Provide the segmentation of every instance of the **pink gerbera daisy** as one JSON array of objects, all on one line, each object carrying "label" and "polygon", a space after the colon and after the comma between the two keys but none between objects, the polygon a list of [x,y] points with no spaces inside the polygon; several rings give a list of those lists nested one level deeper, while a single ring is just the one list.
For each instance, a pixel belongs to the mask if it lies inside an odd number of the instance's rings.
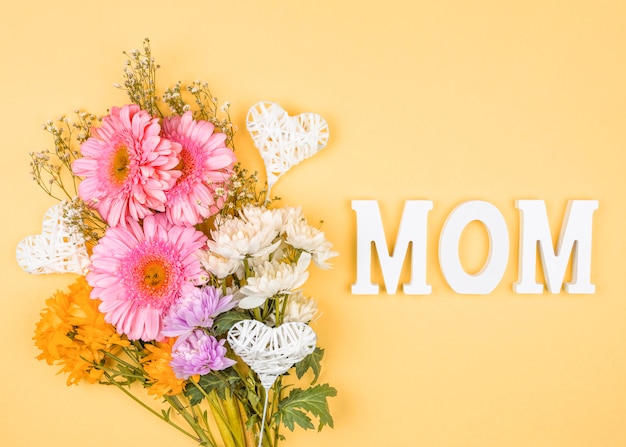
[{"label": "pink gerbera daisy", "polygon": [[105,320],[116,326],[118,333],[125,334],[132,340],[141,339],[145,341],[162,339],[163,318],[171,306],[182,296],[193,292],[195,284],[203,274],[197,252],[205,245],[206,235],[190,226],[182,226],[170,224],[163,213],[145,217],[142,228],[138,222],[128,219],[126,226],[110,227],[94,248],[90,270],[86,277],[93,289],[91,296],[102,301],[99,308],[105,315]]},{"label": "pink gerbera daisy", "polygon": [[101,128],[91,128],[91,136],[81,147],[82,157],[73,162],[72,168],[75,174],[84,178],[78,188],[79,196],[94,207],[110,226],[124,225],[127,215],[138,220],[157,211],[164,211],[166,197],[165,192],[171,188],[181,173],[174,169],[179,162],[178,153],[182,149],[179,145],[161,137],[159,121],[134,103],[121,108],[112,107],[110,115],[103,117]]},{"label": "pink gerbera daisy", "polygon": [[163,136],[168,139],[180,144],[182,149],[179,155],[180,163],[177,169],[181,170],[182,174],[172,189],[166,192],[167,200],[166,214],[171,222],[179,224],[194,225],[219,211],[222,204],[215,201],[215,195],[216,187],[221,185],[230,177],[235,160],[235,156],[232,150],[225,145],[226,134],[220,133],[214,133],[214,125],[208,121],[200,120],[193,120],[191,112],[187,112],[182,116],[173,116],[165,119],[163,123]]}]

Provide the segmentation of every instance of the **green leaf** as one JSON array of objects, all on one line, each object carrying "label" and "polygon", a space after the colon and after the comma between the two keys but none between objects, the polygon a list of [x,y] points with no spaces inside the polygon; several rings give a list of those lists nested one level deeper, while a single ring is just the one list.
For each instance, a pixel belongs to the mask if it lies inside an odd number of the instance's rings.
[{"label": "green leaf", "polygon": [[292,389],[288,396],[279,403],[278,410],[273,417],[276,424],[281,422],[289,429],[293,431],[296,424],[305,429],[310,429],[315,428],[309,414],[319,419],[318,432],[326,425],[333,427],[333,420],[330,414],[327,401],[327,397],[334,397],[337,393],[336,389],[327,384],[323,384],[303,390],[298,388]]},{"label": "green leaf", "polygon": [[319,377],[321,369],[321,361],[323,357],[324,353],[324,349],[316,347],[313,353],[310,354],[297,364],[296,365],[296,375],[300,380],[308,370],[311,368],[314,374],[314,378],[311,384],[315,384]]},{"label": "green leaf", "polygon": [[256,423],[260,423],[261,422],[261,418],[257,415],[256,414],[252,414],[248,419],[246,422],[246,428],[250,430],[252,430],[252,429]]},{"label": "green leaf", "polygon": [[219,336],[227,332],[232,326],[238,322],[249,318],[249,316],[245,313],[237,311],[230,311],[221,314],[216,317],[214,321],[213,328],[215,335]]},{"label": "green leaf", "polygon": [[237,373],[232,368],[228,368],[225,370],[217,372],[212,372],[206,375],[201,376],[197,385],[191,382],[188,382],[185,388],[185,395],[189,398],[191,405],[197,405],[205,398],[205,394],[209,395],[212,391],[216,391],[220,399],[225,399],[225,390],[232,387],[231,386],[240,379]]},{"label": "green leaf", "polygon": [[161,411],[163,418],[166,422],[168,422],[170,421],[170,417],[171,407],[166,410],[164,410],[162,409]]},{"label": "green leaf", "polygon": [[213,374],[208,374],[201,377],[197,385],[192,382],[188,382],[185,388],[185,394],[189,399],[191,405],[197,405],[205,398],[205,394],[209,394],[213,390],[225,386],[223,382]]}]

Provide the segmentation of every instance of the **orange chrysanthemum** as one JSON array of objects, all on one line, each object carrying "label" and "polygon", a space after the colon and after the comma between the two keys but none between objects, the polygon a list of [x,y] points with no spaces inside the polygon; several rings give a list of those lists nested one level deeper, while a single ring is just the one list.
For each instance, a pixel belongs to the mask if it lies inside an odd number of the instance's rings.
[{"label": "orange chrysanthemum", "polygon": [[41,353],[37,358],[51,364],[63,365],[60,371],[68,373],[67,385],[78,384],[82,378],[91,383],[99,381],[104,371],[97,367],[103,365],[106,359],[105,352],[116,353],[129,344],[128,340],[121,338],[117,333],[114,326],[105,322],[104,315],[98,309],[99,301],[90,298],[91,287],[87,283],[84,277],[79,277],[76,282],[69,286],[69,293],[58,291],[45,302],[47,306],[41,313],[41,319],[36,326],[34,340]]},{"label": "orange chrysanthemum", "polygon": [[170,364],[172,358],[171,354],[172,348],[176,338],[167,338],[160,342],[153,344],[147,344],[143,347],[150,353],[141,360],[149,379],[149,384],[148,393],[157,397],[161,397],[165,395],[176,395],[183,391],[185,380],[177,378]]}]

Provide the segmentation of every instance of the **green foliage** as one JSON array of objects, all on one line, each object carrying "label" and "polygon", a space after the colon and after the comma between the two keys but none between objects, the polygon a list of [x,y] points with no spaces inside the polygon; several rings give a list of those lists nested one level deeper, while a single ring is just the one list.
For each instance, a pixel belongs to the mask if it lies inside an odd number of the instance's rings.
[{"label": "green foliage", "polygon": [[337,390],[327,384],[321,384],[305,390],[297,388],[292,389],[288,396],[279,403],[278,410],[273,417],[276,424],[281,423],[293,432],[296,424],[305,429],[313,429],[314,425],[309,414],[319,419],[318,432],[326,425],[333,427],[334,422],[329,410],[327,398],[336,396]]},{"label": "green foliage", "polygon": [[214,321],[212,328],[215,335],[218,336],[225,334],[233,325],[240,321],[250,318],[249,313],[242,311],[231,310],[233,311],[223,313],[217,316]]},{"label": "green foliage", "polygon": [[296,375],[300,380],[310,368],[314,374],[314,378],[312,384],[316,383],[319,377],[321,370],[321,361],[325,352],[323,348],[316,347],[313,353],[310,354],[297,364],[296,365]]},{"label": "green foliage", "polygon": [[225,399],[225,391],[235,386],[241,379],[233,368],[227,368],[226,370],[220,371],[214,371],[210,374],[202,375],[197,383],[191,380],[187,382],[184,392],[192,405],[197,405],[214,390],[221,399]]},{"label": "green foliage", "polygon": [[[100,382],[104,384],[112,384],[124,386],[129,386],[135,382],[139,382],[145,387],[147,383],[147,378],[136,356],[136,352],[130,348],[125,348],[125,352],[129,354],[129,360],[135,361],[135,364],[130,363],[108,351],[102,351],[108,361],[103,365],[98,365],[94,363],[94,367],[104,370],[109,381],[116,383]],[[106,366],[111,363],[111,366]]]}]

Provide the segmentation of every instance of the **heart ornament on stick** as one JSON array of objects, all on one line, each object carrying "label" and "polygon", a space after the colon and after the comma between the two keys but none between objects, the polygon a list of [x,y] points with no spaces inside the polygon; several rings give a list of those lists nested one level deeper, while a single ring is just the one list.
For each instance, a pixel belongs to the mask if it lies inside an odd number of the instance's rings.
[{"label": "heart ornament on stick", "polygon": [[236,323],[228,332],[228,342],[235,353],[258,374],[262,384],[266,390],[269,390],[278,376],[284,373],[314,351],[316,343],[316,334],[307,324],[298,322],[289,322],[275,328],[270,327],[257,320],[243,320]]},{"label": "heart ornament on stick", "polygon": [[329,138],[329,131],[327,123],[320,115],[313,113],[303,113],[292,118],[276,103],[264,101],[254,105],[249,109],[246,120],[247,129],[251,135],[255,145],[263,158],[266,169],[268,186],[268,197],[269,192],[280,176],[302,161],[313,156],[326,146]]},{"label": "heart ornament on stick", "polygon": [[83,236],[71,230],[67,218],[63,216],[63,204],[57,204],[49,209],[44,215],[41,234],[29,236],[19,242],[16,251],[16,258],[18,263],[23,270],[31,274],[70,273],[85,274],[90,261]]}]

